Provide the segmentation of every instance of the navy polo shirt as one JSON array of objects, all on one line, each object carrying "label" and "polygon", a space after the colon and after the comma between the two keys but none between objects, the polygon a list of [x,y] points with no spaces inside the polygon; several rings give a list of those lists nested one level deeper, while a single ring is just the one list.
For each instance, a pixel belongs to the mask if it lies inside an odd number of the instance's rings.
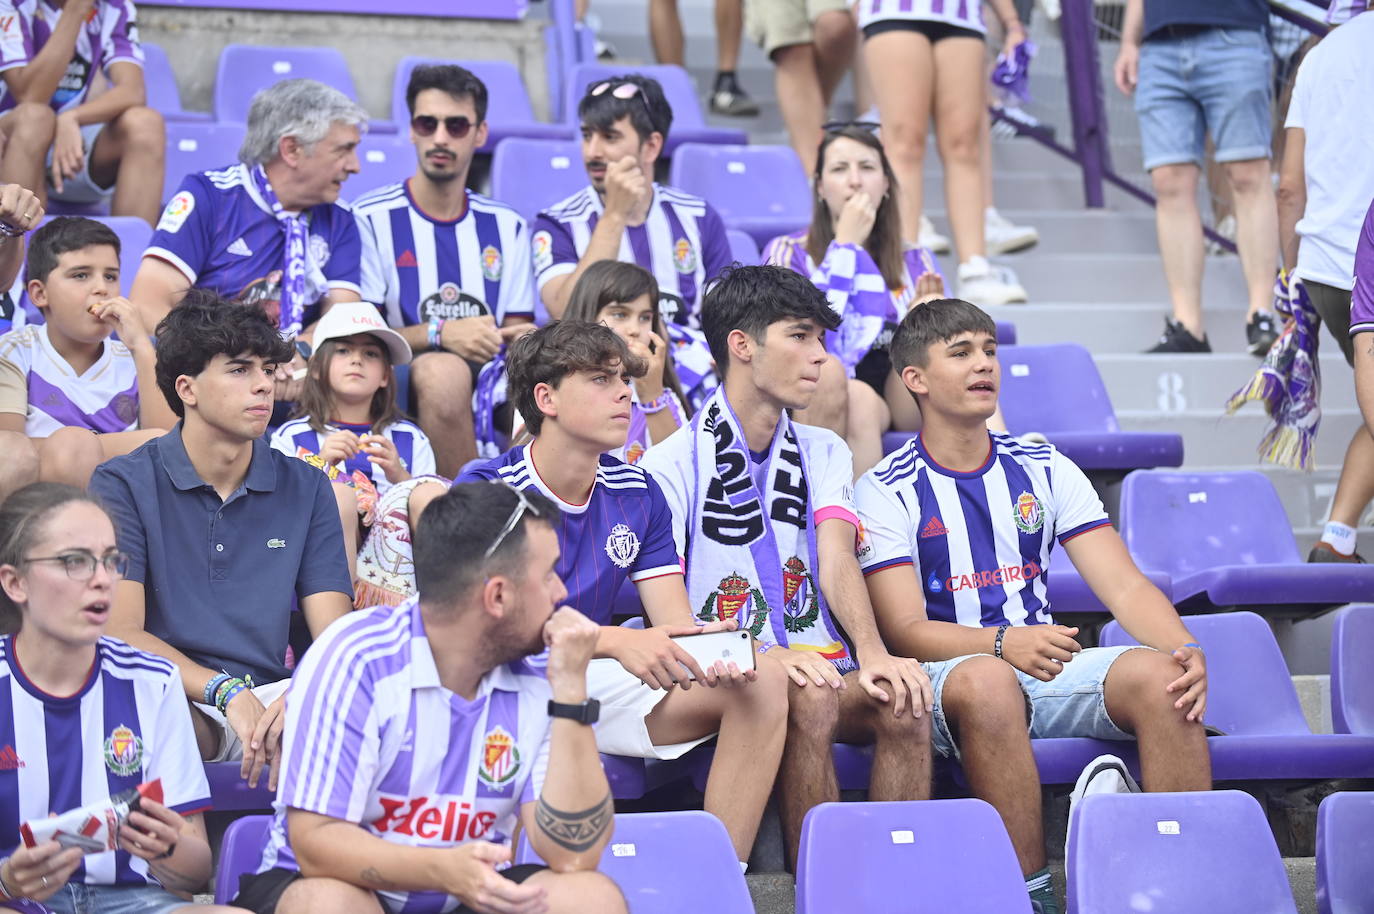
[{"label": "navy polo shirt", "polygon": [[114,518],[119,548],[130,556],[127,578],[145,585],[145,629],[204,666],[267,683],[290,677],[285,661],[293,599],[330,591],[352,594],[339,514],[328,480],[318,469],[272,449],[265,440],[257,439],[244,483],[225,500],[199,477],[188,456],[179,422],[169,433],[96,468],[90,486]]},{"label": "navy polo shirt", "polygon": [[1145,0],[1143,36],[1148,39],[1166,27],[1183,25],[1264,30],[1268,20],[1268,10],[1265,0]]}]

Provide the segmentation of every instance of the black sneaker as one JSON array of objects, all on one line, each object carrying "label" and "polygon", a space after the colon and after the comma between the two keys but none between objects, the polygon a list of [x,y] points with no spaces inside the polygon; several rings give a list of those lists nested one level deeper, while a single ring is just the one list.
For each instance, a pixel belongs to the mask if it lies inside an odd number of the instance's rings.
[{"label": "black sneaker", "polygon": [[1156,345],[1146,351],[1147,354],[1164,353],[1210,353],[1212,350],[1205,334],[1200,340],[1189,331],[1180,323],[1170,318],[1166,318],[1166,328]]},{"label": "black sneaker", "polygon": [[1248,346],[1248,350],[1252,355],[1263,356],[1267,353],[1277,339],[1279,335],[1276,319],[1272,313],[1265,311],[1259,311],[1246,323],[1246,334]]},{"label": "black sneaker", "polygon": [[717,74],[716,82],[709,100],[710,110],[714,113],[727,116],[746,117],[757,116],[760,112],[759,105],[743,89],[738,83],[733,73],[722,72]]},{"label": "black sneaker", "polygon": [[1307,559],[1307,563],[1330,563],[1363,564],[1367,561],[1357,553],[1345,555],[1336,551],[1330,544],[1323,541],[1318,541],[1311,550]]}]

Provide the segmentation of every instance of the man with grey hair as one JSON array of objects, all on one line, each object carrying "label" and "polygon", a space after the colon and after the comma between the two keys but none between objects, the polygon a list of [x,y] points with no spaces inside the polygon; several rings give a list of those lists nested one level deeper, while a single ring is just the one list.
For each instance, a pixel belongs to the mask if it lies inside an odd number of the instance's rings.
[{"label": "man with grey hair", "polygon": [[219,170],[187,175],[164,210],[134,281],[130,297],[140,308],[149,327],[155,326],[192,286],[209,289],[224,297],[261,305],[285,336],[296,336],[335,302],[360,300],[360,237],[351,211],[337,201],[343,181],[360,170],[356,150],[367,113],[339,91],[309,78],[281,81],[255,95],[238,163]]}]

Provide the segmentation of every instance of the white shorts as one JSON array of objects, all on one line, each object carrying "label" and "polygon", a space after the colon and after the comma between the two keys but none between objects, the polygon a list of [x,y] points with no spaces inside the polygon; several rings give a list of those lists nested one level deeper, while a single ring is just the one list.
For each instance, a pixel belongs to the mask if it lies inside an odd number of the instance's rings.
[{"label": "white shorts", "polygon": [[[236,733],[216,707],[192,701],[193,706],[220,728],[222,732],[219,751],[213,758],[204,759],[208,762],[219,762],[241,760],[243,755],[241,741]],[[285,679],[277,682],[260,685],[253,688],[252,693],[265,707],[285,693],[290,684],[291,679]]]},{"label": "white shorts", "polygon": [[587,674],[588,695],[601,703],[599,722],[595,726],[597,749],[604,754],[665,760],[675,759],[716,734],[709,734],[693,741],[664,745],[654,745],[644,720],[667,695],[667,691],[651,688],[630,673],[615,659],[600,658],[590,661]]},{"label": "white shorts", "polygon": [[81,132],[85,154],[81,171],[76,175],[66,179],[60,194],[53,188],[51,181],[51,168],[53,152],[51,148],[48,153],[46,163],[48,170],[48,194],[51,199],[73,204],[94,204],[102,202],[113,194],[113,182],[109,188],[101,188],[90,174],[91,158],[97,138],[108,124],[102,123],[82,125]]}]

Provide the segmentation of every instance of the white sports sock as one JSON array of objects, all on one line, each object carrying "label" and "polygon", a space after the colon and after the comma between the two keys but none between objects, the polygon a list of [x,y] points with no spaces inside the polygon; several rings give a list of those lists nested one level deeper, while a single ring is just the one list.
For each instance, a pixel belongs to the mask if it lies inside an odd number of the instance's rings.
[{"label": "white sports sock", "polygon": [[1329,544],[1334,550],[1342,555],[1349,556],[1354,554],[1356,547],[1356,529],[1350,526],[1329,520],[1325,527],[1320,540]]}]

